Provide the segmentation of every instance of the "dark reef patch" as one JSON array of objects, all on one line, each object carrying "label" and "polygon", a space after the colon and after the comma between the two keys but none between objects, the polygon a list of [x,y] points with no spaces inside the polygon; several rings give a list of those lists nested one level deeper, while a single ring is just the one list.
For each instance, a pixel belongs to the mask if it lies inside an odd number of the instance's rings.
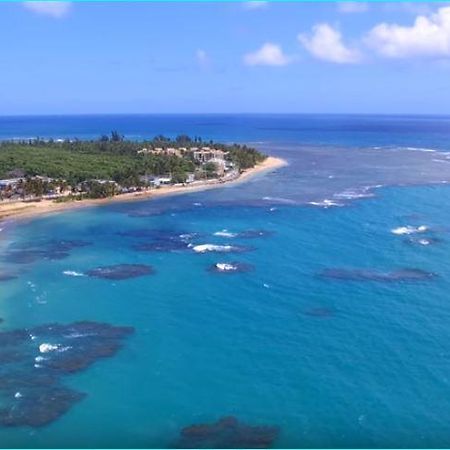
[{"label": "dark reef patch", "polygon": [[149,275],[155,273],[152,267],[148,265],[138,264],[119,264],[117,265],[99,267],[88,271],[87,270],[86,274],[91,277],[102,278],[112,280],[121,280]]},{"label": "dark reef patch", "polygon": [[18,277],[16,274],[7,272],[0,272],[0,282],[9,281],[18,278]]},{"label": "dark reef patch", "polygon": [[45,389],[24,389],[20,392],[16,393],[14,397],[15,401],[14,407],[0,409],[0,424],[3,426],[20,426],[39,427],[47,425],[57,419],[64,414],[76,403],[83,399],[86,394],[78,392],[62,386],[52,386]]},{"label": "dark reef patch", "polygon": [[190,245],[195,238],[199,237],[199,233],[189,232],[185,232],[167,229],[139,229],[121,232],[116,233],[124,237],[129,237],[146,240],[146,242],[140,242],[132,245],[132,248],[137,251],[150,252],[167,252],[187,250],[189,249]]},{"label": "dark reef patch", "polygon": [[100,359],[113,356],[122,346],[122,340],[134,332],[132,327],[116,327],[108,324],[84,321],[67,325],[51,324],[32,328],[0,332],[0,395],[2,399],[0,410],[0,426],[23,426],[38,427],[47,425],[57,419],[66,412],[75,404],[84,398],[85,394],[66,387],[61,384],[62,378],[68,374],[85,369]]},{"label": "dark reef patch", "polygon": [[279,432],[279,428],[274,426],[251,426],[238,421],[235,417],[224,417],[214,423],[193,425],[182,429],[180,433],[180,438],[175,445],[176,448],[220,448],[224,449],[229,448],[270,448],[278,436]]},{"label": "dark reef patch", "polygon": [[79,240],[49,240],[45,241],[41,241],[22,243],[19,245],[11,245],[2,258],[8,263],[21,264],[30,264],[40,260],[58,260],[66,258],[70,255],[69,252],[73,249],[90,245],[90,242]]},{"label": "dark reef patch", "polygon": [[66,258],[70,255],[66,252],[56,252],[40,250],[13,250],[7,252],[4,257],[4,260],[9,263],[18,264],[30,264],[40,260],[58,260]]},{"label": "dark reef patch", "polygon": [[429,246],[437,244],[443,241],[441,239],[433,237],[428,237],[424,236],[418,237],[414,236],[416,237],[410,237],[404,240],[406,244],[418,246]]},{"label": "dark reef patch", "polygon": [[199,233],[186,232],[168,229],[136,229],[134,230],[130,230],[117,232],[117,235],[125,237],[140,238],[155,240],[181,240],[192,239],[199,236]]},{"label": "dark reef patch", "polygon": [[366,281],[389,282],[398,282],[403,281],[407,282],[420,281],[427,281],[436,278],[436,274],[419,269],[413,268],[406,268],[387,272],[383,272],[374,270],[356,269],[348,269],[332,268],[323,270],[320,274],[320,277],[339,280],[356,281]]},{"label": "dark reef patch", "polygon": [[313,317],[323,318],[330,317],[336,314],[334,309],[332,309],[324,307],[318,307],[316,308],[312,308],[305,311],[304,312],[305,315]]},{"label": "dark reef patch", "polygon": [[146,252],[170,252],[187,250],[189,249],[188,244],[180,241],[169,240],[167,241],[161,240],[154,242],[142,243],[133,245],[132,248],[137,251]]}]

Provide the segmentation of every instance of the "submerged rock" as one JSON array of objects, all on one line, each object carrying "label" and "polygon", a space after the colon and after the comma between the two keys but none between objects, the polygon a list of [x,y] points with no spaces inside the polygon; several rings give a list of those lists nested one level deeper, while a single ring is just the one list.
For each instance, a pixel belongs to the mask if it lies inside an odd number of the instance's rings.
[{"label": "submerged rock", "polygon": [[279,432],[278,427],[270,426],[251,426],[240,422],[234,417],[225,417],[214,423],[194,425],[182,429],[180,433],[180,438],[176,444],[176,448],[269,448],[278,436]]},{"label": "submerged rock", "polygon": [[101,278],[113,280],[121,280],[138,277],[145,276],[152,274],[154,271],[152,267],[148,265],[138,264],[120,264],[116,265],[99,267],[88,271],[87,270],[86,274],[91,277]]},{"label": "submerged rock", "polygon": [[100,359],[113,356],[121,347],[123,339],[133,333],[134,329],[130,327],[117,327],[102,323],[83,321],[67,325],[61,324],[48,324],[27,329],[15,330],[0,333],[0,396],[2,400],[0,408],[0,426],[26,426],[37,427],[46,425],[58,418],[86,395],[61,385],[62,378],[68,374],[85,369]]},{"label": "submerged rock", "polygon": [[321,277],[341,280],[356,281],[372,281],[385,282],[408,281],[426,281],[437,277],[436,274],[419,269],[413,268],[406,268],[388,272],[382,272],[374,270],[356,269],[344,269],[334,268],[323,270],[320,275]]}]

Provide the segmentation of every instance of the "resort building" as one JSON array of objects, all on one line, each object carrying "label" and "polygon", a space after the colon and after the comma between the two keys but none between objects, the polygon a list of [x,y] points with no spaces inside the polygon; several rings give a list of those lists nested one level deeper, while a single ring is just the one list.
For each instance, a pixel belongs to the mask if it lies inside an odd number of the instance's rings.
[{"label": "resort building", "polygon": [[200,149],[196,150],[192,149],[193,151],[193,155],[195,160],[201,163],[204,163],[209,162],[212,160],[219,160],[224,161],[224,156],[225,158],[226,153],[219,149],[213,149],[209,147],[203,147]]}]

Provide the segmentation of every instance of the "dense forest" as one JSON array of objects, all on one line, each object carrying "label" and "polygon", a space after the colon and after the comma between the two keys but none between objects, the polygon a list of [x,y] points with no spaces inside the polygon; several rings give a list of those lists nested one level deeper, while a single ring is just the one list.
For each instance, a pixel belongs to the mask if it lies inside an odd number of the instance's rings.
[{"label": "dense forest", "polygon": [[[181,135],[174,139],[162,136],[157,136],[151,140],[141,142],[126,140],[117,132],[113,131],[110,136],[103,136],[96,140],[72,140],[60,141],[37,139],[22,141],[5,141],[0,143],[0,179],[8,178],[42,176],[66,181],[71,186],[87,180],[112,180],[123,186],[139,186],[141,176],[146,174],[159,175],[171,175],[174,182],[184,182],[188,173],[195,172],[199,165],[194,159],[192,149],[198,147],[207,146],[227,152],[225,158],[234,163],[238,170],[246,169],[265,159],[264,155],[252,148],[235,144],[227,145]],[[183,149],[182,156],[164,153],[167,148]],[[137,153],[143,149],[164,149],[159,155],[153,152]]]}]

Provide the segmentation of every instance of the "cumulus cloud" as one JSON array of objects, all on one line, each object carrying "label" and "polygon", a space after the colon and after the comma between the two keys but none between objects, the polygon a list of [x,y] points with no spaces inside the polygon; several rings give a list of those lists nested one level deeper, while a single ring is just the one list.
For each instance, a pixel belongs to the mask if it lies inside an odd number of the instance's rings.
[{"label": "cumulus cloud", "polygon": [[251,1],[248,1],[243,3],[243,7],[248,10],[266,9],[269,5],[269,2],[267,1],[255,0]]},{"label": "cumulus cloud", "polygon": [[266,66],[284,66],[290,63],[293,59],[286,55],[285,55],[281,47],[273,43],[265,43],[261,48],[254,52],[248,53],[244,56],[244,63],[249,66],[265,65]]},{"label": "cumulus cloud", "polygon": [[369,7],[368,3],[364,2],[345,1],[343,2],[338,2],[337,5],[338,11],[342,13],[360,13],[368,11]]},{"label": "cumulus cloud", "polygon": [[71,2],[47,1],[28,1],[23,3],[23,5],[25,8],[38,14],[49,16],[55,18],[61,18],[67,15],[71,8]]},{"label": "cumulus cloud", "polygon": [[299,34],[298,37],[299,41],[310,54],[319,59],[330,62],[341,64],[349,64],[361,62],[361,53],[356,49],[347,47],[343,42],[341,33],[328,24],[324,23],[314,26],[313,29],[312,34],[308,35],[304,34]]},{"label": "cumulus cloud", "polygon": [[440,8],[437,12],[426,15],[421,15],[416,18],[413,25],[409,26],[404,26],[396,24],[381,23],[376,26],[370,31],[366,37],[365,42],[383,57],[396,58],[423,57],[446,57],[450,56],[450,6]]}]

